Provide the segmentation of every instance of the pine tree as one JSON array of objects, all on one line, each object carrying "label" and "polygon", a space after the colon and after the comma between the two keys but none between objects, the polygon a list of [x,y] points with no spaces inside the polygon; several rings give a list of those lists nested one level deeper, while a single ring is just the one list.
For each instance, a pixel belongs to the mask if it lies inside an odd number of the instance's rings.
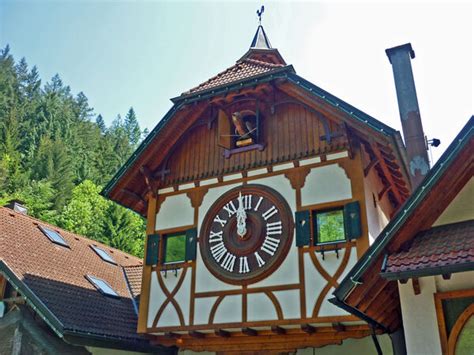
[{"label": "pine tree", "polygon": [[104,119],[103,118],[101,114],[99,114],[96,118],[96,123],[101,133],[101,134],[105,134],[107,130]]},{"label": "pine tree", "polygon": [[125,118],[124,124],[124,128],[128,136],[129,141],[132,146],[135,147],[139,143],[141,136],[141,132],[137,118],[134,110],[131,106]]}]

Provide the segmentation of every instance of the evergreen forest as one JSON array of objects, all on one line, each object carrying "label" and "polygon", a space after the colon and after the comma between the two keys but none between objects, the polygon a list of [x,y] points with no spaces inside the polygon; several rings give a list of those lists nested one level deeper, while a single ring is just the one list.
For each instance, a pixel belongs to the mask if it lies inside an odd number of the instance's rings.
[{"label": "evergreen forest", "polygon": [[145,221],[138,215],[98,195],[102,188],[125,162],[148,132],[140,128],[135,112],[131,107],[124,117],[118,115],[108,128],[102,116],[95,113],[84,93],[73,94],[57,74],[48,82],[42,83],[37,66],[30,67],[25,59],[15,60],[7,46],[0,50],[0,206],[13,199],[22,200],[28,209],[28,214],[47,222],[98,241],[140,257],[143,255],[143,243],[145,232]]}]

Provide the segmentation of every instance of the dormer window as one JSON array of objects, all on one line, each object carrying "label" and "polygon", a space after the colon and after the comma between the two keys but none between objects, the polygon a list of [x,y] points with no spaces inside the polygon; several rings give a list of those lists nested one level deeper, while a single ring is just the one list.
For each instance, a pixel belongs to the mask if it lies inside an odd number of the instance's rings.
[{"label": "dormer window", "polygon": [[50,241],[54,243],[62,246],[69,247],[68,243],[67,243],[59,233],[59,232],[53,230],[43,226],[38,226],[39,228]]}]

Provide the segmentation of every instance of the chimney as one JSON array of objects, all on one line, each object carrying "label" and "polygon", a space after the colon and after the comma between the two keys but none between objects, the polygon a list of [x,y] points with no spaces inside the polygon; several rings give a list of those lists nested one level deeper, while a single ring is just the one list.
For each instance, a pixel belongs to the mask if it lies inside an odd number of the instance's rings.
[{"label": "chimney", "polygon": [[415,189],[424,178],[429,170],[429,163],[427,151],[426,140],[422,125],[411,64],[411,59],[415,58],[415,54],[410,43],[387,49],[386,53],[392,65],[397,95],[399,109],[403,132],[409,165],[409,171],[412,188]]},{"label": "chimney", "polygon": [[16,199],[12,199],[14,200],[10,200],[5,206],[5,207],[13,210],[16,212],[26,215],[28,215],[27,210],[28,212],[26,205],[25,207],[24,202]]}]

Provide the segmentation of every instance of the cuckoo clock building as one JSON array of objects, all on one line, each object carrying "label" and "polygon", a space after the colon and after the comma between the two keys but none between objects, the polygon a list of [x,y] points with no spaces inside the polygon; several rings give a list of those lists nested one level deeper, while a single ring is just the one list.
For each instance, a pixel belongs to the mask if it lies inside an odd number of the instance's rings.
[{"label": "cuckoo clock building", "polygon": [[[247,52],[230,67],[210,79],[172,99],[173,106],[104,190],[104,195],[144,216],[147,220],[147,234],[137,332],[148,335],[156,343],[189,351],[232,352],[303,352],[316,347],[322,353],[350,352],[371,353],[378,349],[392,352],[391,334],[399,335],[401,324],[399,304],[377,310],[385,328],[376,327],[358,314],[328,301],[349,271],[361,258],[388,222],[409,196],[413,186],[427,173],[427,159],[414,144],[406,149],[400,133],[299,76],[271,43],[260,24]],[[394,68],[410,54],[411,47],[402,46],[394,49],[390,59]],[[407,122],[417,119],[407,107]]]}]

